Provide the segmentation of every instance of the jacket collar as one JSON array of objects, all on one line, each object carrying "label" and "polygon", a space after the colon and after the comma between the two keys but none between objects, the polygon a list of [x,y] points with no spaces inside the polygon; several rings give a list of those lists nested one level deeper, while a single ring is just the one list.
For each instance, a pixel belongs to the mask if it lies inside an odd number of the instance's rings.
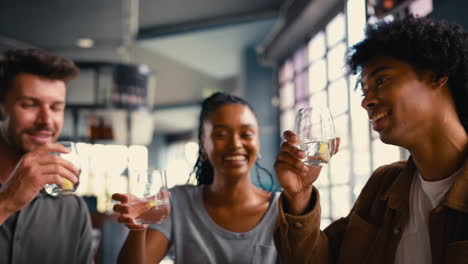
[{"label": "jacket collar", "polygon": [[415,174],[416,168],[414,163],[411,157],[410,157],[398,175],[392,176],[397,178],[395,180],[392,184],[383,197],[383,200],[388,200],[388,207],[396,210],[398,214],[403,215],[409,215],[409,195],[412,181]]},{"label": "jacket collar", "polygon": [[[383,199],[388,201],[388,206],[393,209],[397,209],[397,212],[408,213],[409,207],[409,195],[412,181],[417,169],[411,157],[410,156],[406,165],[397,177],[384,196]],[[456,178],[452,186],[449,190],[446,197],[442,203],[443,206],[459,211],[467,213],[468,211],[468,158],[467,156],[462,167],[456,174]]]},{"label": "jacket collar", "polygon": [[468,214],[468,157],[466,157],[461,169],[457,172],[455,176],[456,178],[453,184],[448,193],[446,198],[442,204],[447,207],[451,208],[455,210],[464,212]]}]

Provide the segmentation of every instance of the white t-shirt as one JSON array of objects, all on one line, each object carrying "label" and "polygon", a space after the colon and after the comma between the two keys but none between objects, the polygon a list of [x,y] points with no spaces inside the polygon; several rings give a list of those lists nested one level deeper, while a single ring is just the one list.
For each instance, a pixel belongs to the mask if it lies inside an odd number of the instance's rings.
[{"label": "white t-shirt", "polygon": [[433,182],[425,181],[417,171],[416,175],[413,179],[410,191],[410,195],[409,222],[403,231],[402,237],[396,251],[395,259],[395,263],[399,264],[432,263],[432,259],[430,246],[429,223],[429,215],[431,210],[438,206],[454,182],[456,173],[445,179]]}]

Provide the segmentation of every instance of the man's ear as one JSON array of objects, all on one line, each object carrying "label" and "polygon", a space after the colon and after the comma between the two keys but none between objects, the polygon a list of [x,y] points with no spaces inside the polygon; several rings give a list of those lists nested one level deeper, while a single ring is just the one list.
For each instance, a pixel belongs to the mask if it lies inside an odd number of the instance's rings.
[{"label": "man's ear", "polygon": [[436,76],[434,75],[432,79],[432,83],[435,88],[439,88],[447,85],[448,81],[448,76],[446,75],[440,76]]}]

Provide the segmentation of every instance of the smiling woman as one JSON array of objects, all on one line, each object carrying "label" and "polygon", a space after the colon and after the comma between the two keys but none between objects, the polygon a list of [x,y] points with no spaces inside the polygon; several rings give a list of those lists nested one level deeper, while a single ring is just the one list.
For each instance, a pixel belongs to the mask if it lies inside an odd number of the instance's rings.
[{"label": "smiling woman", "polygon": [[[266,172],[256,161],[260,150],[258,121],[251,106],[241,98],[222,93],[217,93],[203,101],[199,124],[199,155],[194,167],[194,171],[198,186],[189,185],[177,186],[171,189],[171,214],[163,223],[149,226],[135,224],[134,219],[125,214],[128,208],[125,202],[114,207],[115,211],[121,214],[119,221],[131,229],[137,229],[130,232],[119,257],[119,263],[142,263],[160,261],[172,248],[176,263],[277,263],[277,254],[273,242],[272,231],[278,216],[278,193],[260,189],[251,183],[251,169],[255,166]],[[128,201],[123,195],[119,194],[114,197],[122,201]]]}]

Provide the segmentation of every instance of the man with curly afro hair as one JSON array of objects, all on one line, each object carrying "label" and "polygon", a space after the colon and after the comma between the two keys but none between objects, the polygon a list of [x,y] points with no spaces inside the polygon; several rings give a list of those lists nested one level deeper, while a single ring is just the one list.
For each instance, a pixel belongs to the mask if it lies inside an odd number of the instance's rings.
[{"label": "man with curly afro hair", "polygon": [[468,74],[468,35],[460,26],[446,22],[410,16],[402,19],[367,26],[365,39],[351,48],[348,55],[347,64],[352,72],[359,75],[359,83],[363,93],[362,106],[367,112],[373,129],[377,132],[384,143],[399,146],[408,150],[411,155],[407,161],[401,161],[378,168],[369,179],[348,216],[337,220],[321,232],[320,227],[320,194],[313,184],[319,176],[320,168],[305,165],[299,161],[306,155],[293,145],[299,140],[293,132],[287,130],[284,135],[286,142],[282,144],[275,166],[276,173],[284,190],[280,199],[280,219],[274,233],[276,243],[282,263],[468,263],[468,160],[467,156]]}]

